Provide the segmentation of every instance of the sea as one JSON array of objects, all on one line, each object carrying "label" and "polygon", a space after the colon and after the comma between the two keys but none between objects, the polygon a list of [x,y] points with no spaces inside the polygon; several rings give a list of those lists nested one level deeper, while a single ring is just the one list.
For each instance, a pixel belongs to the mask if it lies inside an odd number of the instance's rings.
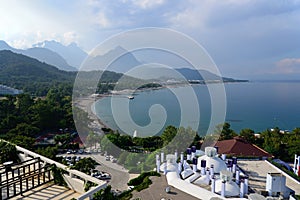
[{"label": "sea", "polygon": [[[131,135],[135,132],[142,137],[157,135],[161,134],[167,125],[172,125],[176,127],[182,126],[186,128],[190,127],[198,132],[199,135],[205,135],[213,132],[212,125],[216,127],[224,116],[224,121],[230,123],[232,129],[238,133],[243,129],[249,128],[257,132],[261,132],[271,128],[278,127],[282,130],[292,130],[297,127],[300,127],[300,81],[252,81],[246,82],[224,83],[225,95],[211,95],[211,91],[214,91],[214,87],[220,88],[219,84],[211,85],[212,90],[209,90],[207,85],[199,84],[150,90],[139,91],[129,94],[120,94],[102,98],[97,101],[94,107],[97,115],[102,122],[112,129]],[[133,95],[135,99],[129,99],[127,95]],[[215,122],[213,118],[218,118]],[[221,112],[214,114],[212,112]]]}]

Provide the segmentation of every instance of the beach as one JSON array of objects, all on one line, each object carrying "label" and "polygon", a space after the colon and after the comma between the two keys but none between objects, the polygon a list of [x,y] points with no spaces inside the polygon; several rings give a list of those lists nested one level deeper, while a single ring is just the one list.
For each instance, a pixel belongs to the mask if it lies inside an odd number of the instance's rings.
[{"label": "beach", "polygon": [[88,114],[88,117],[92,123],[88,124],[88,127],[94,130],[97,134],[101,134],[103,133],[101,129],[104,128],[108,128],[108,126],[104,123],[101,120],[97,115],[93,112],[92,107],[95,102],[104,97],[110,96],[108,95],[103,94],[101,95],[96,95],[98,96],[93,95],[86,97],[77,98],[73,103],[74,106],[82,110]]}]

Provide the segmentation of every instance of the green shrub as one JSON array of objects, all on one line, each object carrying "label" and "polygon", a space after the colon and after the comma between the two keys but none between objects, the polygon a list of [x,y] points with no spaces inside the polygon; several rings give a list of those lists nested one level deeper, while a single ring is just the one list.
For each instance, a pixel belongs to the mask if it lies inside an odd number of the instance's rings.
[{"label": "green shrub", "polygon": [[144,178],[142,183],[135,187],[134,189],[138,191],[139,192],[144,189],[148,188],[150,184],[151,186],[152,182],[149,178],[149,176],[148,176]]},{"label": "green shrub", "polygon": [[63,169],[59,168],[55,165],[54,164],[51,168],[54,179],[54,183],[58,185],[67,187],[67,183],[65,181],[63,177],[63,173],[65,172]]},{"label": "green shrub", "polygon": [[84,191],[88,191],[91,187],[96,186],[97,186],[97,184],[89,181],[87,181],[84,186]]},{"label": "green shrub", "polygon": [[137,186],[143,183],[143,182],[146,177],[153,176],[160,176],[160,174],[155,171],[151,171],[149,172],[145,172],[141,174],[137,177],[133,179],[131,179],[128,183],[128,185]]}]

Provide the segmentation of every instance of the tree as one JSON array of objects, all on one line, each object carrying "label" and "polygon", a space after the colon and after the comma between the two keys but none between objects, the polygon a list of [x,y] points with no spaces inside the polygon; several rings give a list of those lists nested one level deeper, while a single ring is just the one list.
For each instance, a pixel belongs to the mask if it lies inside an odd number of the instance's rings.
[{"label": "tree", "polygon": [[92,158],[88,157],[89,158],[84,158],[80,160],[73,166],[70,168],[83,172],[87,174],[90,174],[92,169],[95,169],[95,165],[99,164],[94,160]]},{"label": "tree", "polygon": [[94,200],[115,200],[117,199],[111,191],[111,187],[109,184],[106,188],[99,191],[94,194],[93,197]]},{"label": "tree", "polygon": [[18,158],[17,150],[15,146],[15,145],[12,144],[5,141],[0,140],[0,163],[3,163],[8,161],[12,161],[16,163],[19,159]]},{"label": "tree", "polygon": [[117,136],[113,134],[107,134],[102,138],[100,143],[101,147],[102,150],[105,151],[114,156],[117,157],[120,155],[121,151],[121,149],[117,146],[118,144],[118,136]]},{"label": "tree", "polygon": [[21,94],[17,96],[16,107],[18,110],[19,114],[22,114],[23,115],[28,113],[30,109],[30,108],[34,103],[34,102],[30,95],[26,94]]},{"label": "tree", "polygon": [[22,123],[18,124],[15,128],[10,130],[7,134],[12,137],[15,136],[20,135],[29,137],[33,137],[37,135],[39,132],[40,131],[39,128],[33,126],[25,123]]},{"label": "tree", "polygon": [[280,152],[280,146],[282,143],[282,136],[280,132],[279,133],[280,129],[279,128],[275,128],[273,131],[269,130],[262,132],[261,137],[263,137],[264,141],[263,146],[264,150],[265,150],[270,153],[277,157],[279,156]]},{"label": "tree", "polygon": [[10,143],[11,141],[12,143],[27,149],[29,150],[33,150],[34,149],[34,145],[36,141],[33,137],[31,137],[20,135],[18,135],[13,137],[10,139]]},{"label": "tree", "polygon": [[36,151],[37,153],[53,160],[57,160],[56,154],[57,156],[58,152],[58,147],[54,146],[56,147],[47,146],[49,147],[43,148],[38,148]]},{"label": "tree", "polygon": [[161,136],[161,137],[163,141],[163,145],[165,146],[176,136],[177,132],[177,128],[173,126],[167,126],[165,130],[163,132]]},{"label": "tree", "polygon": [[62,146],[67,144],[71,142],[73,138],[71,134],[70,133],[66,133],[66,134],[59,135],[55,135],[54,139],[55,143],[60,145]]},{"label": "tree", "polygon": [[138,165],[138,163],[140,163],[144,161],[145,159],[145,155],[140,153],[130,153],[126,158],[126,160],[124,164],[126,168],[130,169],[131,168],[137,167]]},{"label": "tree", "polygon": [[247,142],[251,143],[255,143],[255,139],[254,132],[252,129],[246,128],[248,129],[242,129],[240,132],[240,136],[242,136]]},{"label": "tree", "polygon": [[232,138],[238,135],[231,129],[230,130],[231,125],[228,123],[226,122],[222,125],[217,125],[216,129],[216,133],[219,134],[220,134],[220,136],[219,140],[223,140],[234,139]]}]

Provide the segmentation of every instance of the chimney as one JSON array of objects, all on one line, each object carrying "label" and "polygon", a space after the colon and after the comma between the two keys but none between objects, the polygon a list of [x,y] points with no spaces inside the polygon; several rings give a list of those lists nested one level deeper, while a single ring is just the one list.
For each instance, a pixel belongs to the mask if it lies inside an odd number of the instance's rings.
[{"label": "chimney", "polygon": [[178,164],[178,172],[179,174],[183,171],[182,164],[180,161]]},{"label": "chimney", "polygon": [[232,160],[228,160],[227,168],[229,172],[230,170],[232,173],[232,168],[233,164]]},{"label": "chimney", "polygon": [[247,193],[248,195],[248,178],[247,175],[244,179],[244,184],[245,190],[244,190],[246,195]]},{"label": "chimney", "polygon": [[182,164],[184,160],[184,156],[183,152],[181,152],[180,157],[180,161]]},{"label": "chimney", "polygon": [[216,150],[217,155],[219,152],[219,147],[218,146],[214,146],[214,147]]},{"label": "chimney", "polygon": [[215,177],[213,176],[211,180],[212,181],[211,184],[211,192],[215,193]]},{"label": "chimney", "polygon": [[206,161],[207,160],[202,159],[201,162],[201,175],[205,175]]},{"label": "chimney", "polygon": [[245,189],[244,181],[242,180],[241,179],[240,186],[240,198],[243,198],[244,197]]},{"label": "chimney", "polygon": [[161,163],[164,163],[164,152],[162,150],[161,155]]},{"label": "chimney", "polygon": [[298,176],[300,176],[300,156],[298,156],[298,165],[297,163],[298,167]]},{"label": "chimney", "polygon": [[196,156],[196,146],[192,146],[191,150],[192,156],[191,154],[191,159],[195,158]]},{"label": "chimney", "polygon": [[197,160],[198,160],[195,156],[193,159],[193,171],[196,172],[197,170]]},{"label": "chimney", "polygon": [[294,158],[294,162],[293,169],[295,174],[297,171],[297,163],[298,165],[297,160],[298,162],[297,158],[297,154],[296,153]]},{"label": "chimney", "polygon": [[224,160],[225,162],[226,158],[226,154],[222,154],[221,156],[222,160]]},{"label": "chimney", "polygon": [[240,180],[240,174],[239,170],[236,170],[235,176],[236,174],[235,180],[236,184],[239,184]]},{"label": "chimney", "polygon": [[232,160],[233,165],[232,170],[233,174],[234,173],[236,172],[237,164],[237,157],[233,157]]},{"label": "chimney", "polygon": [[214,166],[215,165],[211,164],[210,171],[210,178],[212,179],[214,176]]},{"label": "chimney", "polygon": [[191,160],[191,148],[187,148],[186,152],[187,154],[187,160]]},{"label": "chimney", "polygon": [[222,181],[221,192],[221,196],[224,197],[225,197],[225,187],[226,181],[224,180]]},{"label": "chimney", "polygon": [[167,173],[167,161],[164,161],[164,175],[168,174]]},{"label": "chimney", "polygon": [[158,154],[156,154],[156,165],[157,173],[161,172],[160,171],[160,159]]},{"label": "chimney", "polygon": [[184,159],[183,164],[184,169],[187,164],[187,161],[185,160]]},{"label": "chimney", "polygon": [[206,181],[209,185],[210,177],[210,172],[209,168],[207,168],[206,173]]},{"label": "chimney", "polygon": [[175,149],[174,155],[175,159],[175,163],[177,163],[178,155],[177,149],[176,151]]}]

